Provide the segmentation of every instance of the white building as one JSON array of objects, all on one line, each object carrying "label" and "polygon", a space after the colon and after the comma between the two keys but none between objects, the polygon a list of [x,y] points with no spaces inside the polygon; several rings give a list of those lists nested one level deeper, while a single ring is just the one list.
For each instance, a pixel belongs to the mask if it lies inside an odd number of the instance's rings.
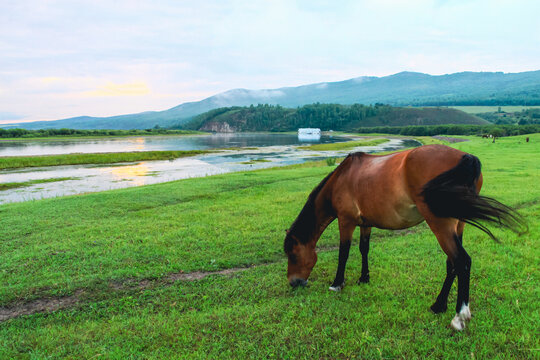
[{"label": "white building", "polygon": [[319,140],[321,136],[321,130],[318,128],[299,128],[298,131],[298,136],[299,140]]}]

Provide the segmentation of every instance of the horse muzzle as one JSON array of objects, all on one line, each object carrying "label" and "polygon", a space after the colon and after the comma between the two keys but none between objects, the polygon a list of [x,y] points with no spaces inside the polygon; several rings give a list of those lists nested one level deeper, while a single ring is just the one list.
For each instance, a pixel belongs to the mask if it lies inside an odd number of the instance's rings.
[{"label": "horse muzzle", "polygon": [[306,286],[308,283],[308,281],[300,278],[294,278],[289,281],[289,282],[291,286],[295,288],[299,286]]}]

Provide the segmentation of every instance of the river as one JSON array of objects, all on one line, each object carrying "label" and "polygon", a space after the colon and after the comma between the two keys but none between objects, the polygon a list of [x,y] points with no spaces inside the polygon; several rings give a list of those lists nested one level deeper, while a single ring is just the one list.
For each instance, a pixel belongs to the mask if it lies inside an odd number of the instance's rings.
[{"label": "river", "polygon": [[[197,150],[220,149],[234,147],[257,147],[299,145],[307,143],[299,140],[297,134],[248,133],[233,133],[229,134],[197,135],[193,136],[157,136],[78,139],[74,138],[64,139],[15,140],[5,141],[0,141],[0,156],[22,156],[79,153],[130,152],[135,151],[187,150]],[[329,143],[344,141],[344,137],[330,136],[322,136],[319,140],[307,141],[308,143]]]},{"label": "river", "polygon": [[[306,144],[298,140],[297,135],[277,134],[223,134],[218,135],[170,137],[142,137],[107,139],[15,141],[0,142],[0,156],[29,155],[106,152],[172,150],[221,149],[235,147],[244,147],[244,149],[226,150],[215,153],[163,161],[149,161],[104,165],[79,165],[0,170],[0,183],[12,183],[67,178],[67,179],[0,191],[0,203],[17,202],[107,190],[158,183],[187,178],[207,176],[235,171],[250,170],[286,165],[333,157],[343,156],[352,151],[312,151],[299,149],[298,145]],[[354,151],[375,152],[391,150],[420,145],[415,141],[390,138],[389,142],[376,146],[360,147]],[[345,140],[339,137],[323,136],[317,143],[329,143]]]}]

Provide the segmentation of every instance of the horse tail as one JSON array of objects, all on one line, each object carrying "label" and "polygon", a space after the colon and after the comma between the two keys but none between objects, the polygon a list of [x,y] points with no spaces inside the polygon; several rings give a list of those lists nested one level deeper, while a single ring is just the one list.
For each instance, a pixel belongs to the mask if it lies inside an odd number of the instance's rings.
[{"label": "horse tail", "polygon": [[421,193],[430,211],[437,217],[449,217],[458,219],[483,231],[494,240],[498,241],[491,231],[478,221],[484,221],[508,228],[517,233],[523,233],[527,231],[527,226],[522,217],[512,208],[492,198],[479,195],[476,188],[476,184],[481,174],[481,164],[478,157],[466,153],[455,167],[439,175],[425,184]]}]

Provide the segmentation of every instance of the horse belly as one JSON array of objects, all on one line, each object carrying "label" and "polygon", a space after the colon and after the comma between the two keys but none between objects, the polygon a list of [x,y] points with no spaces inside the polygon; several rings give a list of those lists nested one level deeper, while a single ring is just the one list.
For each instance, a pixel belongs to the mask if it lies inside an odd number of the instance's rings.
[{"label": "horse belly", "polygon": [[362,215],[364,225],[369,226],[373,226],[378,228],[395,230],[408,228],[420,224],[424,219],[423,217],[419,212],[415,204],[411,201],[401,201],[389,204],[388,203],[376,213],[371,214],[365,213]]},{"label": "horse belly", "polygon": [[398,209],[397,214],[398,219],[397,224],[400,229],[408,228],[417,225],[423,221],[424,221],[424,217],[420,214],[415,204],[414,203],[410,203],[403,206]]}]

